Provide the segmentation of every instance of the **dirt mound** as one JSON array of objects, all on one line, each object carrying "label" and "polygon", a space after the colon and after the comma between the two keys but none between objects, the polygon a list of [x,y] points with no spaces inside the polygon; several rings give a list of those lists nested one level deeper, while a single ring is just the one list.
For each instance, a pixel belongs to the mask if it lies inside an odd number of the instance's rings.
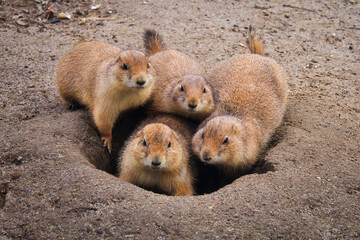
[{"label": "dirt mound", "polygon": [[[0,1],[0,54],[0,137],[0,239],[108,238],[153,239],[248,239],[299,238],[326,239],[359,237],[360,207],[360,160],[359,141],[360,114],[359,49],[359,5],[356,1],[294,2],[288,3],[261,1],[255,4],[248,1],[215,1],[170,3],[166,1],[102,1],[100,8],[91,10],[92,2],[52,1]],[[247,28],[252,23],[265,41],[267,53],[284,66],[289,76],[289,103],[284,123],[277,132],[257,169],[226,186],[210,194],[188,197],[172,197],[150,192],[120,180],[113,175],[115,155],[108,156],[88,112],[84,110],[69,111],[59,99],[54,81],[54,69],[59,58],[79,39],[100,40],[127,49],[142,48],[141,35],[145,27],[153,27],[163,34],[168,46],[193,56],[202,63],[208,72],[218,62],[236,54],[246,53],[245,40]],[[52,5],[53,13],[69,12],[72,19],[58,21],[54,18],[46,22],[40,21],[46,9]],[[120,135],[130,130],[128,123],[117,122],[116,130]],[[118,137],[118,149],[124,139]],[[79,24],[82,18],[87,19]]]}]

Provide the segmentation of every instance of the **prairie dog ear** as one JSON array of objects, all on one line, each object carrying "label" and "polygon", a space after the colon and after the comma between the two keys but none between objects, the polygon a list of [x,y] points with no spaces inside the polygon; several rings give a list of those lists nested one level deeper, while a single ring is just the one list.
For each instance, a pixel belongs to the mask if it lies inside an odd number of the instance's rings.
[{"label": "prairie dog ear", "polygon": [[234,124],[232,124],[232,128],[231,126],[232,132],[235,136],[236,135],[238,134],[240,130],[238,126]]},{"label": "prairie dog ear", "polygon": [[141,130],[137,132],[136,137],[136,138],[141,137],[144,135],[144,129],[141,129]]},{"label": "prairie dog ear", "polygon": [[171,133],[172,137],[176,139],[178,141],[180,140],[178,138],[174,131],[171,131]]},{"label": "prairie dog ear", "polygon": [[115,64],[121,62],[122,62],[121,55],[121,53],[115,58],[114,63]]},{"label": "prairie dog ear", "polygon": [[[244,128],[244,127],[247,128],[245,125],[242,125],[247,121],[238,123],[237,122],[233,123],[232,124],[231,128],[232,132],[233,135],[241,137],[245,135]],[[253,126],[251,123],[249,126],[249,130],[250,132],[252,128],[253,130]]]},{"label": "prairie dog ear", "polygon": [[177,83],[181,83],[182,82],[182,78],[179,78],[177,82]]}]

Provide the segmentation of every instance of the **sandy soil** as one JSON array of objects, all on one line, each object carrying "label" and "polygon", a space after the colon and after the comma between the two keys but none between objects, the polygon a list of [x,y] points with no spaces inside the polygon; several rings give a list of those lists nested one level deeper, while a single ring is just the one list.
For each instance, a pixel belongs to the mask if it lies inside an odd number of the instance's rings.
[{"label": "sandy soil", "polygon": [[[75,1],[1,0],[0,5],[0,141],[0,239],[237,239],[352,239],[360,237],[360,153],[359,149],[360,135],[360,85],[359,78],[360,6],[358,1],[238,1],[183,1],[171,4],[167,1]],[[59,98],[54,81],[54,70],[59,59],[78,39],[99,40],[124,48],[142,49],[141,35],[145,28],[155,28],[163,35],[169,47],[186,53],[200,61],[209,73],[215,64],[234,55],[248,52],[245,43],[247,28],[250,24],[256,26],[266,45],[268,54],[283,65],[289,76],[289,103],[284,123],[277,132],[271,145],[263,157],[264,164],[254,171],[239,178],[231,184],[209,194],[190,197],[171,197],[147,191],[122,181],[110,174],[114,172],[113,156],[107,155],[90,116],[85,110],[69,111]],[[41,22],[45,11],[52,4],[54,13],[67,12],[72,14],[71,20]],[[122,141],[123,127],[127,123],[117,123],[118,138]],[[79,25],[80,16],[87,16],[85,24]],[[98,10],[89,10],[96,3],[102,4]]]}]

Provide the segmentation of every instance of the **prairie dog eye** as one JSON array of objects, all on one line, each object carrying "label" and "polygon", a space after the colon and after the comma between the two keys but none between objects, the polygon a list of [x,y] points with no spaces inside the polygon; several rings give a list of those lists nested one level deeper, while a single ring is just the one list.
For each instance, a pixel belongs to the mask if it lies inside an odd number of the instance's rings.
[{"label": "prairie dog eye", "polygon": [[151,68],[150,67],[150,64],[148,62],[147,64],[147,69]]},{"label": "prairie dog eye", "polygon": [[143,140],[143,145],[146,146],[147,144],[145,137]]},{"label": "prairie dog eye", "polygon": [[126,64],[124,63],[123,62],[122,69],[124,70],[128,70],[128,68]]},{"label": "prairie dog eye", "polygon": [[171,146],[171,142],[170,140],[167,147],[170,148]]},{"label": "prairie dog eye", "polygon": [[204,139],[204,131],[201,135],[201,138]]},{"label": "prairie dog eye", "polygon": [[206,88],[204,88],[203,91],[203,93],[206,93]]},{"label": "prairie dog eye", "polygon": [[228,137],[226,136],[223,142],[223,144],[229,143],[228,142]]},{"label": "prairie dog eye", "polygon": [[184,88],[182,84],[180,90],[180,91],[184,91]]}]

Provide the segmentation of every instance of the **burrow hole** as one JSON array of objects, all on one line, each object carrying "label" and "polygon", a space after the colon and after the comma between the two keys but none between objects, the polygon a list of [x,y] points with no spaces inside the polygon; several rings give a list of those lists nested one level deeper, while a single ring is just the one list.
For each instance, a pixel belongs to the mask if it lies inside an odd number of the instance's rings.
[{"label": "burrow hole", "polygon": [[[90,163],[94,164],[97,168],[117,177],[119,175],[118,170],[118,159],[122,149],[127,139],[141,122],[146,118],[144,109],[141,108],[136,110],[130,111],[122,116],[119,117],[114,126],[113,131],[112,151],[111,154],[103,147],[96,146],[90,146],[96,142],[89,142],[88,145],[83,147],[83,151],[88,158]],[[224,182],[224,178],[217,168],[211,165],[205,165],[200,161],[194,157],[191,160],[197,171],[196,173],[195,190],[197,195],[209,194],[218,190],[226,185],[230,184],[239,177],[248,174],[254,174],[252,173],[262,174],[271,171],[275,172],[275,168],[273,164],[264,160],[268,150],[277,145],[283,138],[286,133],[285,128],[279,128],[272,137],[267,147],[259,156],[257,161],[252,168],[242,173],[236,179],[226,179]],[[145,189],[158,193],[163,193],[156,189]],[[100,135],[97,133],[98,137],[100,140]]]}]

